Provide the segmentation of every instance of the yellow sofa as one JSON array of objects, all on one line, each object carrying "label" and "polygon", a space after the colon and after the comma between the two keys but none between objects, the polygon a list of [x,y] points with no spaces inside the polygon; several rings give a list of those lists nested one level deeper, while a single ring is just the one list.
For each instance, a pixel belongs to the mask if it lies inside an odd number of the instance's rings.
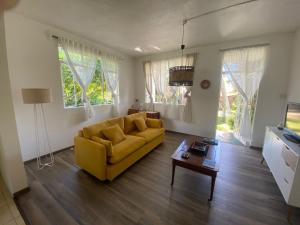
[{"label": "yellow sofa", "polygon": [[[123,117],[115,118],[111,119],[83,128],[75,138],[75,160],[77,165],[94,176],[101,180],[112,180],[141,158],[152,150],[157,146],[164,141],[165,131],[162,120],[155,120],[146,118],[146,113],[141,112]],[[114,145],[110,144],[106,145],[97,141],[95,137],[105,138],[101,131],[105,128],[117,124],[118,124],[124,132],[126,136],[126,139]],[[138,131],[133,120],[137,118],[142,118],[146,121],[147,129],[141,132]]]}]

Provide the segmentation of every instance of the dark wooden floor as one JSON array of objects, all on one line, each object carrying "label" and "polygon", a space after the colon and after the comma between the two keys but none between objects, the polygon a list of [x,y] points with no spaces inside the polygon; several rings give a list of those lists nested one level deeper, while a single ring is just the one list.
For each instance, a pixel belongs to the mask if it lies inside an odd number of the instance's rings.
[{"label": "dark wooden floor", "polygon": [[[181,168],[176,167],[176,173],[174,187],[170,188],[171,168],[171,162],[170,157],[176,147],[186,136],[182,134],[167,133],[166,141],[160,146],[145,157],[112,182],[101,182],[79,169],[74,163],[73,153],[70,149],[56,154],[56,166],[39,171],[37,171],[35,162],[27,164],[26,168],[29,179],[31,191],[18,197],[17,201],[23,213],[32,225],[125,225],[130,224],[143,225],[198,225],[207,224],[222,225],[226,224],[235,225],[250,225],[259,224],[279,225],[288,224],[286,219],[287,207],[271,174],[266,166],[260,164],[261,152],[242,147],[221,143],[222,155],[221,170],[217,179],[215,191],[214,200],[210,206],[207,203],[209,192],[210,178]],[[300,212],[296,210],[293,220],[293,224],[300,224]]]}]

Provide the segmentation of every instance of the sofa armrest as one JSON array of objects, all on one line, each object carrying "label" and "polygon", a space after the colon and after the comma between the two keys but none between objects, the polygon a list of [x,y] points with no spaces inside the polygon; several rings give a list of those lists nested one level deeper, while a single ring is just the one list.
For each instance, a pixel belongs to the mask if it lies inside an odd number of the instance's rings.
[{"label": "sofa armrest", "polygon": [[75,146],[75,160],[78,166],[85,170],[96,177],[101,180],[106,180],[106,171],[107,159],[106,150],[105,146],[101,144],[88,139],[83,137],[78,136],[74,138]]},{"label": "sofa armrest", "polygon": [[162,119],[159,119],[147,118],[146,121],[147,126],[151,128],[164,128],[164,124]]}]

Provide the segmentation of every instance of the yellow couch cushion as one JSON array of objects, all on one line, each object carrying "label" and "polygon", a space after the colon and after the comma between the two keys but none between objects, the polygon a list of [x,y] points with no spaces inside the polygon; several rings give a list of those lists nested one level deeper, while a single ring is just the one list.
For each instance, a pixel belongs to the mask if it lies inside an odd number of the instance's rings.
[{"label": "yellow couch cushion", "polygon": [[150,142],[157,137],[165,132],[165,129],[163,128],[147,128],[146,130],[141,132],[137,131],[133,131],[129,134],[132,135],[144,138],[148,144],[148,142]]},{"label": "yellow couch cushion", "polygon": [[137,128],[140,132],[146,130],[147,128],[147,126],[145,122],[144,118],[137,118],[135,119],[134,120],[134,124],[135,124]]},{"label": "yellow couch cushion", "polygon": [[162,120],[158,119],[154,119],[148,118],[147,117],[146,122],[147,127],[152,128],[160,128],[164,127],[162,125]]},{"label": "yellow couch cushion", "polygon": [[140,118],[144,118],[145,121],[146,119],[146,113],[144,112],[139,112],[141,113],[137,113],[129,115],[124,117],[124,133],[127,134],[131,132],[132,131],[137,129],[135,123],[134,124],[134,119]]},{"label": "yellow couch cushion", "polygon": [[104,122],[97,123],[83,128],[83,136],[86,138],[90,139],[94,136],[98,136],[102,138],[104,137],[102,133],[102,131],[103,129],[108,127],[108,125],[105,120]]},{"label": "yellow couch cushion", "polygon": [[122,117],[116,117],[118,118],[114,118],[106,120],[107,124],[110,126],[117,124],[119,125],[122,130],[124,130],[124,118]]},{"label": "yellow couch cushion", "polygon": [[113,149],[112,142],[110,140],[106,140],[96,136],[94,136],[93,135],[92,140],[105,146],[108,158],[109,157],[113,156],[112,155],[112,147]]},{"label": "yellow couch cushion", "polygon": [[119,143],[124,140],[125,140],[126,136],[125,136],[123,131],[122,130],[119,125],[115,124],[117,125],[110,126],[102,130],[103,135],[109,140],[113,142],[111,143],[114,145]]},{"label": "yellow couch cushion", "polygon": [[112,156],[107,160],[112,164],[116,163],[118,162],[144,145],[145,145],[146,141],[142,138],[134,136],[128,135],[126,135],[126,139],[121,142],[113,146],[112,152]]}]

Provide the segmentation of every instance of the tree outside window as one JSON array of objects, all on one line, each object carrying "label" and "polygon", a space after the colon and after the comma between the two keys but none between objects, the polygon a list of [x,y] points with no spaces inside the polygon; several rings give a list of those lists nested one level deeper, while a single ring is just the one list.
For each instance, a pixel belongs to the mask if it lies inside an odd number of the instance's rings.
[{"label": "tree outside window", "polygon": [[[61,75],[63,91],[64,106],[67,108],[72,107],[79,107],[83,106],[83,93],[81,88],[72,73],[68,65],[65,54],[61,47],[58,48],[60,67],[61,65]],[[113,104],[112,94],[107,85],[101,66],[101,61],[98,59],[97,61],[95,73],[91,82],[87,90],[87,95],[89,99],[91,104],[94,105]]]}]

